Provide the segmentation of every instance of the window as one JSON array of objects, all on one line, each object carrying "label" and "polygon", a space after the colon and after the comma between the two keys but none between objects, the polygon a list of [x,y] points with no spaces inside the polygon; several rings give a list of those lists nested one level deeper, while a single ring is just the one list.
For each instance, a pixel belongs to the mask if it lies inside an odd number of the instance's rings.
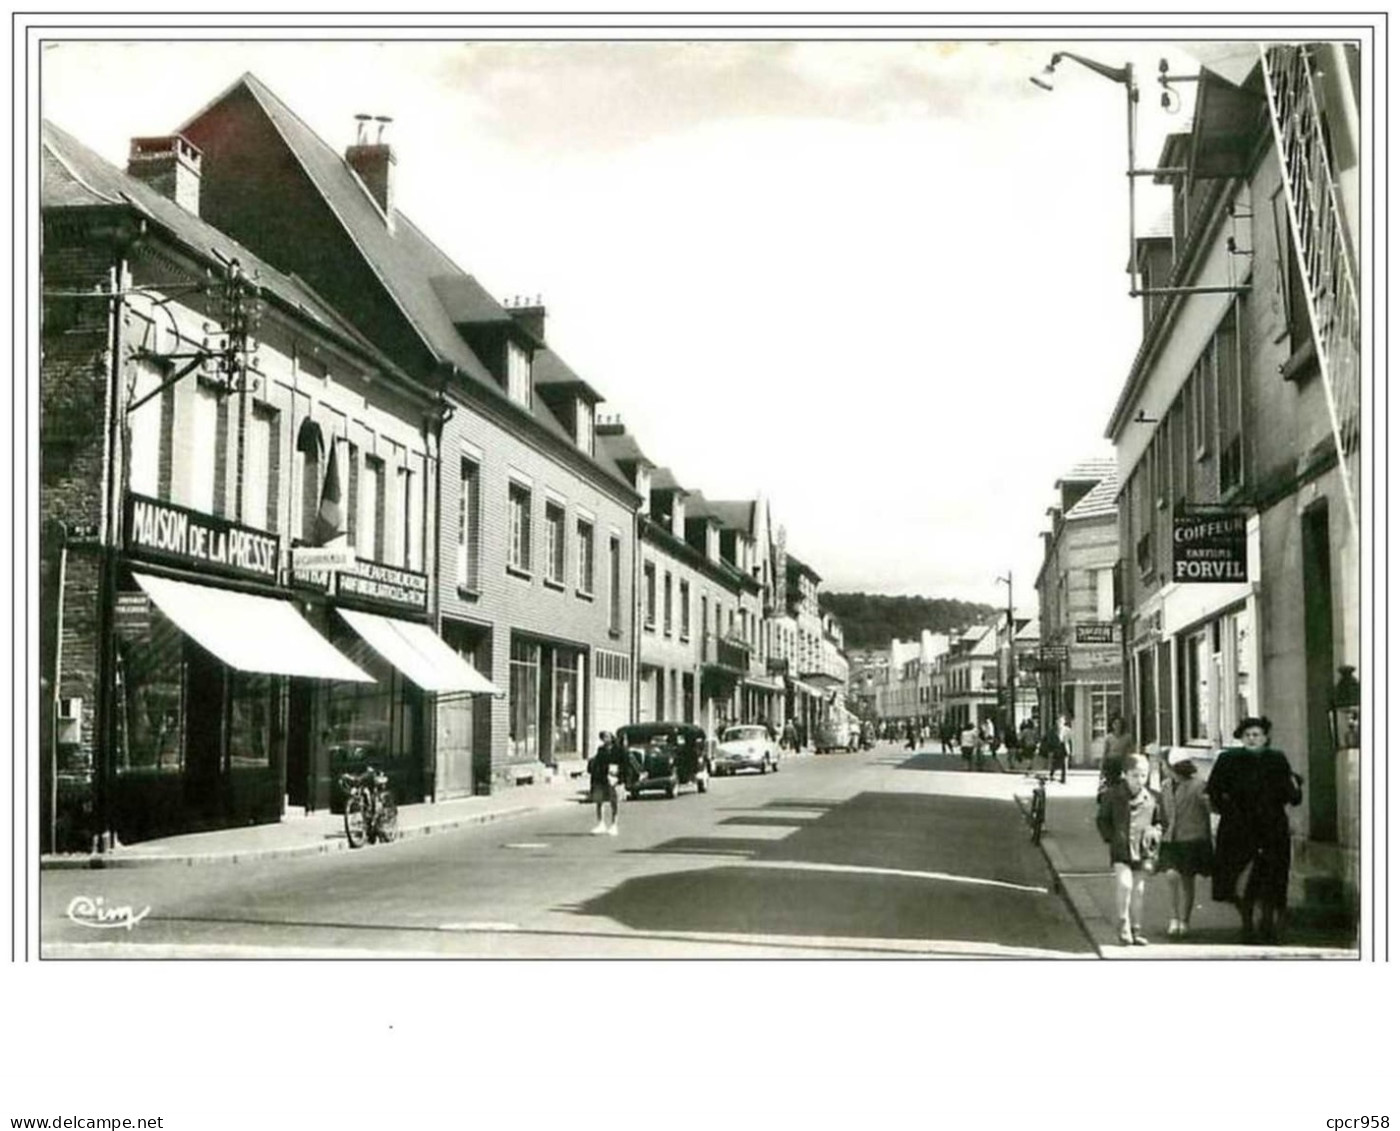
[{"label": "window", "polygon": [[664,609],[663,630],[666,636],[671,635],[673,626],[673,581],[671,571],[666,571],[664,577]]},{"label": "window", "polygon": [[688,581],[682,580],[679,584],[680,626],[680,639],[684,641],[689,639],[691,623],[690,606],[690,586]]},{"label": "window", "polygon": [[577,401],[576,422],[576,441],[579,448],[590,456],[594,454],[595,415],[594,405],[580,397]]},{"label": "window", "polygon": [[509,485],[508,497],[509,525],[508,567],[527,574],[532,570],[531,516],[532,494],[529,488],[513,481]]},{"label": "window", "polygon": [[417,569],[421,551],[421,529],[414,487],[414,474],[408,467],[400,467],[397,472],[400,531],[397,549],[398,563],[409,569]]},{"label": "window", "polygon": [[594,588],[594,527],[590,521],[580,518],[577,522],[576,529],[578,544],[577,579],[576,583],[578,591],[583,594],[592,595]]},{"label": "window", "polygon": [[537,758],[539,749],[537,728],[540,666],[540,647],[528,641],[512,640],[510,658],[509,748],[512,759],[524,759]]},{"label": "window", "polygon": [[1243,453],[1240,355],[1235,309],[1231,308],[1216,335],[1217,370],[1217,422],[1219,461],[1219,488],[1222,495],[1243,483]]},{"label": "window", "polygon": [[1210,632],[1203,631],[1184,638],[1179,652],[1180,664],[1181,720],[1182,736],[1185,742],[1206,742],[1208,737],[1209,703],[1209,677],[1211,669]]},{"label": "window", "polygon": [[545,515],[546,568],[545,579],[550,584],[562,587],[564,583],[565,561],[565,511],[563,507],[552,501],[546,501]]},{"label": "window", "polygon": [[1196,459],[1201,460],[1208,459],[1214,449],[1213,442],[1216,377],[1216,352],[1214,340],[1198,362],[1194,380],[1194,399],[1196,426]]},{"label": "window", "polygon": [[[185,504],[193,509],[211,514],[216,512],[216,486],[221,416],[221,398],[213,386],[197,380],[194,387],[188,446],[190,456],[189,477],[189,492]],[[318,497],[313,503],[312,514],[319,505]],[[316,485],[319,489],[319,476]]]},{"label": "window", "polygon": [[656,569],[654,563],[648,562],[644,566],[644,581],[645,613],[644,626],[648,629],[655,629],[657,606],[656,580]]},{"label": "window", "polygon": [[612,535],[609,540],[609,560],[610,582],[609,609],[609,629],[611,633],[617,634],[621,632],[621,596],[622,592],[621,539]]},{"label": "window", "polygon": [[261,405],[254,405],[248,424],[244,451],[243,504],[243,521],[248,525],[275,532],[277,525],[277,478],[276,411]]},{"label": "window", "polygon": [[480,531],[480,465],[474,460],[463,458],[461,462],[461,473],[458,514],[457,574],[458,586],[472,592],[479,591]]},{"label": "window", "polygon": [[365,462],[365,473],[361,481],[359,504],[360,511],[359,522],[361,537],[357,544],[357,555],[377,561],[385,561],[384,539],[385,471],[384,461],[379,457],[367,456]]},{"label": "window", "polygon": [[348,544],[352,547],[359,547],[358,504],[360,485],[360,454],[357,445],[347,441],[344,468],[344,489],[346,534]]},{"label": "window", "polygon": [[1102,623],[1112,622],[1114,615],[1114,569],[1110,567],[1092,570],[1092,577],[1094,586],[1096,619]]},{"label": "window", "polygon": [[1299,267],[1284,191],[1281,187],[1272,198],[1273,208],[1276,292],[1286,321],[1280,339],[1287,338],[1291,355],[1297,355],[1312,343],[1312,338],[1302,276]]},{"label": "window", "polygon": [[701,629],[702,637],[708,635],[709,631],[709,602],[707,594],[702,594],[700,599],[701,621]]},{"label": "window", "polygon": [[583,654],[571,649],[559,648],[554,651],[552,737],[551,749],[554,755],[580,753],[581,702],[579,693]]},{"label": "window", "polygon": [[531,405],[530,355],[525,349],[513,342],[507,342],[507,391],[510,398],[520,404],[527,407]]},{"label": "window", "polygon": [[1171,446],[1172,480],[1171,497],[1176,510],[1183,509],[1190,495],[1190,469],[1192,465],[1188,431],[1189,417],[1187,410],[1185,390],[1174,403],[1169,415]]},{"label": "window", "polygon": [[128,448],[128,484],[131,491],[151,497],[158,497],[160,492],[160,467],[163,448],[162,439],[162,418],[169,392],[152,396],[164,379],[162,373],[148,363],[136,362],[134,366],[135,381],[131,403],[135,403],[148,395],[150,399],[125,417],[129,431]]},{"label": "window", "polygon": [[296,446],[299,460],[301,503],[297,516],[298,524],[293,535],[303,540],[310,539],[314,533],[316,516],[320,506],[321,472],[321,460],[323,449],[323,442],[320,427],[309,417],[303,420],[298,430]]}]

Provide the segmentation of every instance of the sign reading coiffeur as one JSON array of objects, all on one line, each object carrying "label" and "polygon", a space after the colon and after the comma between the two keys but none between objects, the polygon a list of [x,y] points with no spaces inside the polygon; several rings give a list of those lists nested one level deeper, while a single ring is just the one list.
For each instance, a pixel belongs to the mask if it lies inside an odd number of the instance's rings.
[{"label": "sign reading coiffeur", "polygon": [[279,541],[276,536],[217,517],[132,493],[127,499],[125,534],[127,552],[133,556],[185,565],[193,568],[273,580],[277,578]]},{"label": "sign reading coiffeur", "polygon": [[1241,582],[1248,580],[1246,512],[1222,510],[1196,513],[1178,513],[1173,516],[1173,580],[1180,583]]}]

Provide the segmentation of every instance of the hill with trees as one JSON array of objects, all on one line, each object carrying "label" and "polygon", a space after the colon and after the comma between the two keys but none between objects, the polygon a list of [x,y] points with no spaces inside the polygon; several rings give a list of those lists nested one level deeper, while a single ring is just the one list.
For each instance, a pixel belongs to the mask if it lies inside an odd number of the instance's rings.
[{"label": "hill with trees", "polygon": [[946,632],[986,620],[998,611],[994,606],[951,599],[859,593],[826,592],[820,595],[822,612],[833,614],[841,624],[847,649],[873,649],[885,647],[894,639],[917,639],[921,631]]}]

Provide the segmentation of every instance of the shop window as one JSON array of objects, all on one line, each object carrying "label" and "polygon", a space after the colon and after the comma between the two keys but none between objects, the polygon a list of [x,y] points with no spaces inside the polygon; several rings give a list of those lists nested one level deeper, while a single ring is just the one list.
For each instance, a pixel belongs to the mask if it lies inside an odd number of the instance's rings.
[{"label": "shop window", "polygon": [[185,699],[183,681],[183,656],[186,642],[180,630],[157,609],[150,606],[150,630],[136,637],[119,637],[116,645],[120,692],[117,723],[118,737],[115,762],[117,771],[153,774],[180,773],[184,768]]},{"label": "shop window", "polygon": [[480,524],[480,466],[477,462],[464,458],[461,462],[461,473],[458,515],[457,572],[458,586],[475,593],[479,588]]},{"label": "shop window", "polygon": [[577,589],[579,593],[590,596],[594,593],[594,527],[591,521],[579,518],[576,525],[576,534],[578,543],[577,582]]},{"label": "shop window", "polygon": [[228,743],[229,766],[232,771],[269,768],[272,763],[271,742],[275,710],[274,681],[267,675],[228,669],[229,718]]},{"label": "shop window", "polygon": [[1211,634],[1203,631],[1184,638],[1178,651],[1180,696],[1181,700],[1180,724],[1183,740],[1188,743],[1204,743],[1210,740],[1210,710]]},{"label": "shop window", "polygon": [[515,760],[537,759],[539,753],[538,722],[540,647],[528,641],[512,640],[510,659],[509,747],[511,758]]},{"label": "shop window", "polygon": [[555,651],[553,678],[552,751],[556,755],[577,755],[580,751],[580,723],[581,709],[579,677],[581,654],[573,650],[560,648]]},{"label": "shop window", "polygon": [[545,540],[546,566],[545,579],[548,583],[562,587],[564,583],[565,565],[565,512],[564,507],[550,500],[545,503],[545,524],[544,528]]},{"label": "shop window", "polygon": [[508,564],[513,570],[528,574],[532,568],[531,518],[532,490],[517,482],[511,481],[508,491],[509,523],[509,551]]}]

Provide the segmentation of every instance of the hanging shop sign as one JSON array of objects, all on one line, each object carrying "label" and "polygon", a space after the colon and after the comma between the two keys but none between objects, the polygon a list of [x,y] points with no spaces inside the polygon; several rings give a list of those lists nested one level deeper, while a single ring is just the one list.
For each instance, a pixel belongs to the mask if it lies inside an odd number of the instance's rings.
[{"label": "hanging shop sign", "polygon": [[1080,645],[1093,644],[1112,644],[1115,639],[1115,625],[1111,622],[1089,622],[1075,625],[1075,642]]},{"label": "hanging shop sign", "polygon": [[1246,526],[1248,514],[1241,510],[1222,510],[1176,513],[1173,517],[1173,580],[1180,583],[1243,582],[1248,580]]},{"label": "hanging shop sign", "polygon": [[428,579],[425,573],[358,559],[353,570],[335,573],[336,596],[354,598],[359,601],[380,605],[426,612],[428,604]]},{"label": "hanging shop sign", "polygon": [[279,543],[277,536],[218,517],[140,495],[128,494],[126,503],[125,542],[127,553],[134,557],[184,566],[198,570],[275,581],[278,573]]}]

